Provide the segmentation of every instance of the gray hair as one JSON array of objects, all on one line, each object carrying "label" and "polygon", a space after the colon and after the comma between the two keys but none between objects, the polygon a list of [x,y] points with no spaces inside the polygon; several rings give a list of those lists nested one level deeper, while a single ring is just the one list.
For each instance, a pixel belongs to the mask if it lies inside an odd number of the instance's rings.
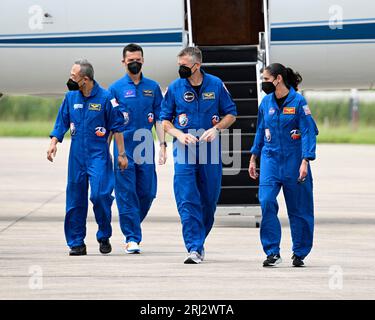
[{"label": "gray hair", "polygon": [[86,59],[81,59],[74,62],[75,63],[73,64],[80,65],[80,75],[84,77],[85,76],[87,76],[90,80],[94,80],[94,70],[92,64]]},{"label": "gray hair", "polygon": [[186,56],[187,55],[191,57],[193,63],[202,63],[202,54],[201,50],[197,47],[187,47],[180,51],[180,52],[178,55],[178,57]]}]

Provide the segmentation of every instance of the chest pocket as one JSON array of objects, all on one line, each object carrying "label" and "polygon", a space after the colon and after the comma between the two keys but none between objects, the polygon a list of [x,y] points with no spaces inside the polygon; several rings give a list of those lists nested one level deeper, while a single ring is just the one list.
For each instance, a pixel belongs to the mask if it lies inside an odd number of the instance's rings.
[{"label": "chest pocket", "polygon": [[192,91],[186,90],[188,91],[182,91],[177,95],[176,96],[176,102],[175,100],[176,106],[176,114],[181,114],[183,113],[192,114],[197,112],[197,99],[196,94]]},{"label": "chest pocket", "polygon": [[78,125],[81,121],[83,117],[83,104],[78,104],[78,103],[73,105],[73,108],[70,109],[70,122],[72,122],[76,125]]},{"label": "chest pocket", "polygon": [[104,104],[92,103],[88,103],[87,109],[86,112],[86,117],[89,124],[95,126],[105,126],[105,113]]},{"label": "chest pocket", "polygon": [[295,127],[297,124],[298,118],[297,114],[298,110],[297,107],[289,106],[285,106],[280,112],[280,125],[284,127],[291,126]]},{"label": "chest pocket", "polygon": [[151,90],[142,90],[142,98],[141,102],[142,104],[143,114],[147,116],[149,113],[153,113],[154,112],[153,108],[154,96],[154,92]]},{"label": "chest pocket", "polygon": [[280,112],[279,110],[273,107],[269,107],[271,108],[265,110],[265,114],[263,115],[266,128],[275,127],[278,125],[279,112]]},{"label": "chest pocket", "polygon": [[203,112],[208,112],[218,114],[219,110],[218,109],[218,100],[219,98],[215,91],[206,90],[201,93],[200,100],[200,111]]}]

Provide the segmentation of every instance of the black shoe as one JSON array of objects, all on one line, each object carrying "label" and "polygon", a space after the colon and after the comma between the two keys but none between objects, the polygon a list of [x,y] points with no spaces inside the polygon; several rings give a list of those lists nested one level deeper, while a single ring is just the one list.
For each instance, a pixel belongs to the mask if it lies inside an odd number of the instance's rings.
[{"label": "black shoe", "polygon": [[281,256],[278,254],[275,255],[273,254],[269,255],[268,255],[266,260],[263,263],[263,267],[271,267],[275,266],[280,263],[282,262]]},{"label": "black shoe", "polygon": [[86,249],[86,245],[82,245],[80,246],[72,247],[69,253],[70,256],[76,256],[87,255]]},{"label": "black shoe", "polygon": [[109,239],[102,239],[100,240],[99,241],[99,251],[103,254],[107,254],[111,252],[112,250],[112,248]]},{"label": "black shoe", "polygon": [[297,257],[294,253],[292,257],[293,261],[292,263],[294,267],[303,267],[304,265],[303,259],[298,256]]}]

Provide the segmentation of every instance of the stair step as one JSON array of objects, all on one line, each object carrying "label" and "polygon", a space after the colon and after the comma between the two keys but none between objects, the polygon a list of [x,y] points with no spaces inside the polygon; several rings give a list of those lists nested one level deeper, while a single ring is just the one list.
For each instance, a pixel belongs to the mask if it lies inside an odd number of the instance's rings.
[{"label": "stair step", "polygon": [[237,83],[233,84],[229,82],[224,84],[228,90],[231,94],[232,98],[236,99],[239,98],[247,98],[245,99],[253,98],[257,98],[257,84],[255,81],[250,83],[249,82],[241,83]]},{"label": "stair step", "polygon": [[221,135],[222,149],[222,151],[235,151],[250,150],[254,140],[255,134],[250,134],[241,132],[241,134],[225,134],[225,133]]},{"label": "stair step", "polygon": [[257,186],[257,181],[253,179],[251,179],[248,172],[248,168],[238,169],[223,168],[222,182],[221,185],[224,186],[246,186],[244,187],[253,186]]},{"label": "stair step", "polygon": [[[223,167],[224,168],[239,168],[246,169],[248,168],[251,155],[250,152],[250,147],[249,149],[240,151],[241,152],[230,152],[222,151]],[[251,143],[252,145],[252,140]]]},{"label": "stair step", "polygon": [[202,50],[203,58],[203,63],[216,62],[256,62],[258,54],[258,46],[249,46],[243,45],[245,46],[210,46],[204,47],[206,46],[198,47]]},{"label": "stair step", "polygon": [[229,132],[231,132],[232,133],[234,129],[240,129],[242,134],[255,134],[256,132],[257,118],[253,117],[254,118],[246,117],[248,118],[242,117],[244,118],[241,117],[237,118],[233,125],[229,128]]},{"label": "stair step", "polygon": [[237,112],[238,116],[257,116],[258,112],[258,99],[256,98],[251,98],[247,99],[233,99],[235,103],[237,108]]},{"label": "stair step", "polygon": [[216,64],[214,65],[207,65],[202,67],[204,71],[210,74],[214,75],[218,77],[223,81],[256,81],[256,66],[251,64],[247,65],[232,65]]},{"label": "stair step", "polygon": [[252,205],[259,204],[258,195],[258,187],[222,187],[218,203],[218,205]]}]

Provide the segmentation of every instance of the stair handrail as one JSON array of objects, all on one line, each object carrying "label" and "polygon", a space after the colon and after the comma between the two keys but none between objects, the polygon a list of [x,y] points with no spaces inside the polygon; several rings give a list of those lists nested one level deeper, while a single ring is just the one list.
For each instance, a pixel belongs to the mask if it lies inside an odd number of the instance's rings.
[{"label": "stair handrail", "polygon": [[263,0],[264,19],[265,35],[265,51],[266,65],[269,65],[270,63],[270,36],[269,15],[269,11],[268,0]]},{"label": "stair handrail", "polygon": [[187,6],[187,11],[188,29],[188,46],[194,46],[193,40],[192,27],[192,23],[191,6],[191,2],[190,0],[186,0]]}]

